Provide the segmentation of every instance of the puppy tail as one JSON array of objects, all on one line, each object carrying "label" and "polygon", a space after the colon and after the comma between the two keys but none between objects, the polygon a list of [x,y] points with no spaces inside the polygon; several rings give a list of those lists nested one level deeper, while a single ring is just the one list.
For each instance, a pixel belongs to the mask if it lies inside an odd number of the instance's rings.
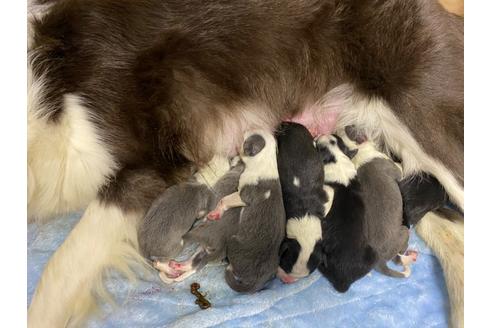
[{"label": "puppy tail", "polygon": [[450,326],[456,328],[460,328],[464,326],[464,226],[463,219],[453,211],[448,211],[437,213],[432,212],[425,215],[422,219],[416,226],[416,231],[435,253],[439,260],[443,269],[450,300],[451,310]]},{"label": "puppy tail", "polygon": [[150,269],[144,258],[140,256],[137,250],[137,237],[135,224],[138,218],[136,214],[125,213],[118,206],[102,204],[98,201],[94,201],[87,209],[80,221],[71,232],[65,241],[48,262],[45,268],[32,300],[28,313],[28,327],[51,327],[80,326],[90,313],[95,310],[96,300],[102,300],[114,304],[110,295],[103,285],[103,278],[110,269],[114,269],[120,272],[132,282],[136,282],[136,276],[132,268],[135,263]]}]

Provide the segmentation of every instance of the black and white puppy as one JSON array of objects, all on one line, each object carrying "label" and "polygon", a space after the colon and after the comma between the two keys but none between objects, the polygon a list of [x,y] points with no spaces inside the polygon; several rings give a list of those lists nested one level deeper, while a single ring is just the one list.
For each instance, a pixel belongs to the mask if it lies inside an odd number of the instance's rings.
[{"label": "black and white puppy", "polygon": [[280,248],[280,262],[277,275],[284,283],[291,283],[312,273],[318,267],[322,234],[321,221],[326,214],[324,205],[328,202],[327,195],[323,188],[324,170],[320,155],[313,146],[314,141],[307,128],[300,124],[283,122],[280,127],[276,136],[278,148],[277,161],[287,222],[286,227],[286,236]]},{"label": "black and white puppy", "polygon": [[316,146],[323,159],[324,167],[324,180],[329,196],[328,214],[322,222],[323,235],[321,253],[321,259],[318,269],[332,284],[337,291],[342,292],[347,291],[352,283],[366,275],[372,268],[376,262],[377,254],[369,244],[366,236],[364,216],[365,212],[361,186],[357,176],[357,171],[351,159],[357,152],[349,150],[341,138],[335,135],[323,135],[316,140]]},{"label": "black and white puppy", "polygon": [[184,247],[183,235],[189,231],[196,220],[206,215],[211,209],[215,207],[219,199],[213,190],[220,177],[226,173],[229,168],[229,163],[226,157],[217,157],[187,181],[168,188],[155,200],[140,224],[138,231],[138,239],[140,250],[145,257],[154,260],[154,267],[161,271],[160,276],[164,282],[169,283],[181,273],[170,267],[167,262],[179,254]]},{"label": "black and white puppy", "polygon": [[279,248],[285,233],[285,214],[282,197],[282,192],[278,174],[276,155],[277,151],[275,139],[272,134],[264,130],[254,130],[245,134],[240,156],[246,167],[239,180],[238,191],[223,198],[219,203],[216,209],[207,215],[209,219],[219,219],[225,211],[231,208],[242,206],[237,233],[228,241],[226,253],[230,264],[226,269],[225,278],[229,286],[237,292],[254,292],[263,288],[266,282],[275,276],[279,262],[278,257]]}]

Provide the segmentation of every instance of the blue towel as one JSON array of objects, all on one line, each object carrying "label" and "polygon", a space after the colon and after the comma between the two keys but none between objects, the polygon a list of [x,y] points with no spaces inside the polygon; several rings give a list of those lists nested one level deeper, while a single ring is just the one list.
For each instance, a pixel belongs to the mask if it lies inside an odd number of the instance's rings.
[{"label": "blue towel", "polygon": [[[107,287],[121,306],[115,309],[107,305],[103,306],[102,316],[90,320],[89,327],[225,327],[404,327],[447,327],[449,304],[442,270],[435,256],[413,232],[409,245],[420,252],[419,260],[412,266],[412,275],[406,279],[389,278],[374,271],[369,275],[354,283],[348,292],[343,294],[337,293],[328,282],[317,271],[310,276],[290,285],[285,285],[277,279],[268,284],[264,290],[251,295],[238,294],[227,287],[223,277],[225,265],[213,263],[183,282],[171,286],[161,283],[156,273],[149,281],[142,280],[133,287],[115,273],[107,281]],[[80,218],[79,213],[57,219],[43,225],[28,224],[28,305],[45,264]],[[201,289],[212,303],[212,307],[203,311],[194,303],[195,298],[189,291],[190,284],[195,281],[201,283]]]}]

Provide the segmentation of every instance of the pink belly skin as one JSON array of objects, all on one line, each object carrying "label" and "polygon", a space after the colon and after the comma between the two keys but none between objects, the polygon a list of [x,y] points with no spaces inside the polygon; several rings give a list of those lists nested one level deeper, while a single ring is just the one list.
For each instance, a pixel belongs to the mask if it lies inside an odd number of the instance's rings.
[{"label": "pink belly skin", "polygon": [[[235,117],[230,117],[224,118],[225,126],[224,133],[218,138],[212,138],[222,146],[216,152],[232,157],[238,154],[240,148],[243,141],[243,134],[248,130],[255,128],[259,128],[274,131],[278,122],[265,115],[268,109],[264,108],[259,110],[259,107],[250,106],[242,108],[238,111],[239,115]],[[339,111],[343,108],[343,102],[336,97],[328,104],[320,105],[318,104],[305,106],[300,114],[292,117],[284,118],[284,121],[296,122],[305,126],[314,138],[326,134],[332,134],[335,130]]]},{"label": "pink belly skin", "polygon": [[335,128],[338,114],[337,111],[328,111],[324,112],[316,111],[313,107],[308,108],[298,115],[288,119],[285,121],[295,122],[304,125],[309,131],[313,137],[317,137],[321,135],[334,133]]}]

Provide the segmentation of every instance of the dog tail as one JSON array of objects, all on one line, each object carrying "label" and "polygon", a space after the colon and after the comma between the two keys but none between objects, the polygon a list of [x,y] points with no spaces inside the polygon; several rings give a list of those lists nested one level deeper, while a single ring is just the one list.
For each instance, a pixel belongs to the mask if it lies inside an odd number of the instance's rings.
[{"label": "dog tail", "polygon": [[416,231],[420,236],[434,252],[438,258],[443,269],[450,300],[451,308],[451,327],[460,328],[464,326],[464,227],[463,218],[454,211],[449,210],[437,213],[433,212],[427,214],[416,226]]}]

